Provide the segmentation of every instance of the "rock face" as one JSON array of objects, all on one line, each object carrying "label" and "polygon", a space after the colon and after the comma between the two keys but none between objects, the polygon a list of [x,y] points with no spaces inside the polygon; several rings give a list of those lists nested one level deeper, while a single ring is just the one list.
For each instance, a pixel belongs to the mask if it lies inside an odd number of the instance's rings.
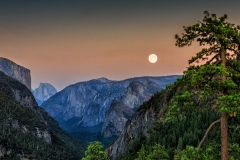
[{"label": "rock face", "polygon": [[121,101],[113,100],[109,109],[106,113],[106,117],[102,128],[102,134],[104,138],[108,138],[110,137],[119,135],[124,127],[129,118],[135,113],[133,109],[127,106]]},{"label": "rock face", "polygon": [[[126,105],[133,109],[135,109],[145,101],[152,97],[150,96],[156,92],[150,93],[152,92],[148,91],[148,83],[147,83],[144,85],[143,83],[136,81],[132,81],[126,89],[123,96],[121,98],[122,102]],[[156,91],[160,91],[162,88],[156,84],[157,88],[156,87]]]},{"label": "rock face", "polygon": [[51,84],[47,83],[40,83],[39,87],[34,90],[33,93],[34,96],[38,104],[39,105],[40,105],[45,101],[55,94],[56,92],[57,94],[57,91]]},{"label": "rock face", "polygon": [[0,71],[4,72],[7,75],[17,80],[23,84],[30,90],[31,90],[31,79],[30,70],[15,63],[5,58],[0,57]]},{"label": "rock face", "polygon": [[[149,83],[155,85],[149,85],[149,90],[156,93],[156,86],[164,88],[166,84],[174,82],[179,76],[166,76],[162,77],[143,77],[127,79],[122,81],[114,81],[103,78],[91,80],[86,82],[82,82],[71,85],[62,90],[51,97],[40,106],[47,111],[51,116],[57,120],[62,127],[68,130],[70,129],[74,129],[78,127],[89,127],[97,125],[104,122],[106,113],[110,106],[113,100],[119,100],[123,95],[125,90],[131,82],[136,81],[140,82],[146,85]],[[127,94],[122,100],[133,109],[136,102],[133,99],[133,95]],[[125,93],[130,92],[129,90]]]},{"label": "rock face", "polygon": [[124,153],[126,150],[129,144],[132,144],[134,140],[140,137],[142,133],[143,134],[146,135],[148,130],[153,122],[154,120],[155,113],[153,109],[152,110],[151,108],[145,111],[142,111],[144,110],[138,112],[132,117],[130,121],[128,121],[126,125],[120,134],[114,142],[109,146],[107,150],[108,154],[110,157],[110,159],[114,160]]},{"label": "rock face", "polygon": [[117,136],[120,134],[126,123],[133,115],[140,105],[145,101],[149,100],[149,99],[156,91],[160,91],[162,88],[154,82],[147,80],[144,84],[140,82],[136,81],[131,82],[127,88],[126,88],[122,97],[118,101],[114,100],[106,114],[105,120],[103,125],[102,132],[103,137],[108,138],[113,136]]}]

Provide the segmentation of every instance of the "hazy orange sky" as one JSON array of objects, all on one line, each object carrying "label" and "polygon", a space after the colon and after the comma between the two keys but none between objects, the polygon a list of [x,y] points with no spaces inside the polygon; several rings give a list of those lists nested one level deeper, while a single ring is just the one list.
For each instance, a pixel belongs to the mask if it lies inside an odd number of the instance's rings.
[{"label": "hazy orange sky", "polygon": [[[188,60],[195,53],[200,50],[199,46],[195,43],[192,47],[179,48],[175,46],[174,34],[183,32],[182,26],[186,26],[194,24],[203,19],[203,11],[207,10],[211,13],[216,13],[218,17],[228,13],[228,21],[236,24],[240,24],[240,1],[228,0],[197,1],[177,0],[120,0],[72,0],[71,2],[60,0],[43,0],[39,1],[25,0],[0,0],[0,57],[5,57],[31,70],[32,82],[32,88],[35,89],[41,81],[50,83],[60,90],[69,85],[78,82],[103,77],[114,80],[119,80],[139,76],[159,76],[177,74],[181,74],[186,69]],[[153,53],[158,56],[158,61],[154,64],[148,63],[148,56]]]}]

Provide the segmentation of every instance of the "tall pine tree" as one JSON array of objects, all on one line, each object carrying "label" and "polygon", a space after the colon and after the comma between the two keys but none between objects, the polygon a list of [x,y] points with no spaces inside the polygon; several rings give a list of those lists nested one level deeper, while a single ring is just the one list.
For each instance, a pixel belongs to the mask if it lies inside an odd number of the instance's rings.
[{"label": "tall pine tree", "polygon": [[[226,22],[227,17],[226,13],[224,16],[218,18],[215,14],[209,14],[209,12],[205,11],[203,21],[187,27],[183,27],[185,32],[181,36],[177,35],[175,36],[176,40],[176,46],[180,47],[189,46],[195,40],[202,46],[207,46],[204,48],[188,61],[193,66],[190,66],[189,69],[193,74],[192,79],[192,84],[199,85],[200,82],[205,92],[200,92],[205,96],[212,93],[217,94],[217,101],[214,102],[218,105],[217,108],[221,114],[219,120],[213,123],[220,122],[221,134],[221,154],[222,160],[228,160],[228,113],[236,110],[240,101],[240,96],[235,94],[234,89],[238,88],[231,78],[231,73],[227,69],[227,62],[235,61],[239,57],[240,39],[239,32],[240,26],[236,26],[232,23]],[[173,105],[172,108],[170,106],[169,112],[179,111],[177,105]],[[197,66],[198,61],[202,63],[204,67]],[[186,92],[185,97],[190,93]],[[185,100],[181,102],[185,104]]]}]

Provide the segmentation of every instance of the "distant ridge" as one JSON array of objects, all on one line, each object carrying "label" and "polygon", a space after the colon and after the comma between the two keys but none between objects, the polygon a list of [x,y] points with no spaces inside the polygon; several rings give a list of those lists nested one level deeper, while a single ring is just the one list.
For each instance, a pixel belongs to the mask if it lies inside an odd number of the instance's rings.
[{"label": "distant ridge", "polygon": [[66,129],[84,127],[92,127],[96,125],[100,124],[104,122],[106,112],[109,108],[112,100],[119,100],[123,95],[125,90],[129,85],[132,81],[137,81],[141,83],[145,86],[151,86],[149,82],[153,82],[160,87],[156,88],[165,88],[167,84],[172,83],[180,76],[178,75],[174,75],[172,76],[167,76],[153,77],[149,76],[132,78],[127,79],[118,81],[108,80],[107,78],[103,78],[93,79],[88,81],[80,82],[70,85],[54,95],[42,104],[41,107],[46,110],[49,114],[57,120],[62,127]]}]

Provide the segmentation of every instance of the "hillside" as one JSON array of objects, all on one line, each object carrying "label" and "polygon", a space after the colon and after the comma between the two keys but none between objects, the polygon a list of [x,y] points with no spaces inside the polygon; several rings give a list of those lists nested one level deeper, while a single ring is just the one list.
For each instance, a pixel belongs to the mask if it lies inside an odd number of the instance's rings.
[{"label": "hillside", "polygon": [[19,157],[42,159],[79,159],[83,154],[83,146],[78,142],[74,139],[66,132],[59,127],[57,122],[47,114],[44,110],[37,106],[37,104],[30,90],[26,86],[6,75],[2,72],[0,72],[0,109],[1,113],[0,118],[0,132],[1,130],[0,139],[0,154],[1,158],[8,159],[19,159]]},{"label": "hillside", "polygon": [[[177,80],[174,84],[170,85],[159,93],[155,94],[150,100],[141,105],[135,115],[132,117],[116,140],[108,147],[107,151],[111,159],[135,159],[143,145],[145,149],[146,155],[153,151],[153,147],[156,143],[161,145],[169,156],[169,159],[178,159],[184,154],[192,155],[192,153],[196,153],[199,142],[201,141],[206,131],[210,124],[219,118],[220,113],[216,110],[212,104],[214,100],[214,95],[210,95],[208,99],[200,101],[196,95],[193,100],[195,108],[190,109],[183,114],[185,118],[181,119],[181,118],[174,122],[167,121],[163,120],[170,105],[173,105],[173,100],[187,91],[191,93],[195,93],[194,88],[188,87],[187,81],[188,82],[191,76],[186,75],[182,78]],[[207,138],[203,144],[201,149],[199,155],[207,155],[212,157],[212,159],[221,159],[220,140],[220,133],[219,124],[215,124],[209,133]],[[240,157],[239,147],[240,139],[240,132],[239,128],[240,120],[238,116],[234,117],[229,116],[229,156],[233,158]],[[240,81],[235,77],[233,77],[236,83]],[[190,150],[188,146],[196,147]],[[208,106],[207,108],[202,106]]]}]

